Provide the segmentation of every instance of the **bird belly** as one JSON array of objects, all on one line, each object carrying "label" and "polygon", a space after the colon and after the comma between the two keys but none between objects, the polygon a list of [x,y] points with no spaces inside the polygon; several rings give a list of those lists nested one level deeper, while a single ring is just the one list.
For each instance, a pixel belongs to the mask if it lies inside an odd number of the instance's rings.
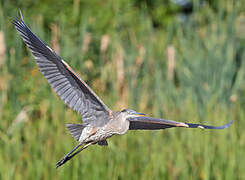
[{"label": "bird belly", "polygon": [[88,126],[85,128],[84,129],[79,139],[79,142],[85,143],[90,142],[96,142],[105,140],[116,134],[121,135],[125,134],[127,131],[129,127],[129,121],[125,120],[126,121],[109,121],[105,126],[101,127],[94,127]]},{"label": "bird belly", "polygon": [[106,131],[105,125],[104,127],[89,127],[89,126],[85,128],[81,135],[79,139],[79,142],[83,142],[85,143],[89,142],[93,142],[97,143],[96,142],[105,140],[110,137],[114,134],[116,133]]}]

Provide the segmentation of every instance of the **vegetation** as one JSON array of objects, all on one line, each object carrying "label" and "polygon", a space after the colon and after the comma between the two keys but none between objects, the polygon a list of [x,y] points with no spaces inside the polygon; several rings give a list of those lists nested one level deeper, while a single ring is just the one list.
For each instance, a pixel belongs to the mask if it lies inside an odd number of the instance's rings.
[{"label": "vegetation", "polygon": [[[181,7],[171,1],[149,1],[127,0],[116,1],[78,0],[42,1],[16,0],[14,1],[0,1],[0,179],[76,179],[80,178],[95,179],[245,179],[245,131],[245,65],[244,61],[245,35],[245,16],[243,0],[192,1],[192,11],[185,15]],[[54,164],[77,144],[65,128],[65,123],[76,123],[81,122],[79,115],[67,108],[50,87],[38,69],[30,52],[23,43],[10,21],[17,12],[19,7],[22,11],[26,22],[37,35],[59,53],[70,65],[94,90],[108,106],[115,110],[127,107],[155,116],[179,121],[221,125],[233,120],[234,124],[226,130],[211,131],[207,130],[178,128],[161,131],[132,131],[123,136],[115,136],[110,139],[108,147],[92,146],[56,171]]]}]

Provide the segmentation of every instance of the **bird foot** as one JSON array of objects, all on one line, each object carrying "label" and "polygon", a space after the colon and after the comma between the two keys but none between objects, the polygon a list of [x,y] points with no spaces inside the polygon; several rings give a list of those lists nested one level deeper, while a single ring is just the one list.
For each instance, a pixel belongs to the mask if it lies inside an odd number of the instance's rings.
[{"label": "bird foot", "polygon": [[69,160],[71,158],[69,156],[65,156],[65,157],[60,160],[60,161],[56,163],[56,168],[60,167],[61,166]]}]

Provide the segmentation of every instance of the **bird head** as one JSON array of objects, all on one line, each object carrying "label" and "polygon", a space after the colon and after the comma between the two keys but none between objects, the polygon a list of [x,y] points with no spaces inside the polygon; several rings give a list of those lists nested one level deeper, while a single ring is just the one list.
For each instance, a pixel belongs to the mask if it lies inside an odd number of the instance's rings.
[{"label": "bird head", "polygon": [[120,112],[122,113],[128,118],[132,117],[136,117],[145,116],[145,114],[137,112],[131,109],[124,109]]}]

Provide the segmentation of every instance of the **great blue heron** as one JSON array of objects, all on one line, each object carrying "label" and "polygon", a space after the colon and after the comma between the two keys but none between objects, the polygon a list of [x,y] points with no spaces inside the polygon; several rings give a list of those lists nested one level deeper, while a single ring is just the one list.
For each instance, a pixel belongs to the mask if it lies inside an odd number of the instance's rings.
[{"label": "great blue heron", "polygon": [[223,129],[228,127],[233,121],[223,126],[210,126],[199,124],[186,123],[156,118],[148,117],[143,114],[130,109],[125,109],[121,111],[111,111],[94,92],[71,68],[64,60],[34,34],[25,23],[20,12],[20,17],[13,18],[12,22],[27,46],[31,51],[40,70],[52,87],[64,102],[71,108],[81,114],[83,123],[81,124],[67,124],[66,126],[72,136],[78,141],[78,145],[67,154],[56,164],[56,168],[62,165],[87,147],[95,144],[107,146],[107,138],[108,138],[116,134],[121,135],[125,134],[129,130],[156,130],[175,127],[177,127],[211,129]]}]

